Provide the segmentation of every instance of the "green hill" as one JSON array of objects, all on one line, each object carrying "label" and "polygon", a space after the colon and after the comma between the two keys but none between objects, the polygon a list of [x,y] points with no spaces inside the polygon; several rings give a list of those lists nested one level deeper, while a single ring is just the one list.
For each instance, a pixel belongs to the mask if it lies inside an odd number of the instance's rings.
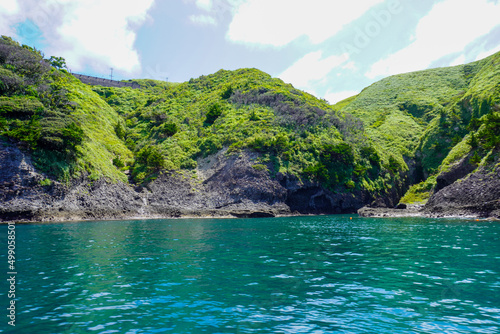
[{"label": "green hill", "polygon": [[132,154],[115,133],[115,126],[121,119],[118,114],[87,86],[65,71],[52,68],[48,61],[44,61],[40,52],[27,46],[22,46],[3,35],[0,44],[0,135],[15,141],[32,154],[36,167],[47,174],[49,178],[68,181],[84,174],[95,180],[103,176],[115,180],[127,181],[126,175],[111,164],[114,157],[133,158]]},{"label": "green hill", "polygon": [[[156,175],[155,169],[191,169],[196,168],[198,158],[213,154],[226,147],[229,153],[251,150],[261,153],[260,161],[255,168],[264,168],[274,175],[278,173],[295,175],[300,178],[319,181],[327,187],[339,191],[350,191],[354,189],[366,189],[384,191],[385,187],[397,179],[392,175],[397,171],[397,166],[383,166],[380,154],[365,135],[361,121],[349,114],[345,115],[338,113],[326,101],[320,100],[256,69],[244,69],[235,71],[220,71],[212,75],[201,77],[182,84],[168,84],[160,82],[137,80],[144,88],[137,90],[97,87],[93,89],[123,117],[124,140],[131,151],[136,152],[136,161],[130,166],[134,182],[141,182]],[[158,152],[164,159],[150,163],[149,155]]]},{"label": "green hill", "polygon": [[[412,183],[427,181],[414,188],[405,199],[408,203],[417,198],[425,199],[434,185],[439,174],[448,170],[452,164],[477,151],[477,160],[487,156],[490,169],[494,166],[493,162],[498,160],[498,148],[500,128],[498,126],[500,95],[500,52],[483,60],[460,66],[433,69],[388,77],[366,88],[358,95],[337,105],[337,109],[344,113],[351,113],[364,121],[366,134],[386,152],[406,161],[412,172]],[[477,144],[470,145],[471,135],[481,139]]]}]

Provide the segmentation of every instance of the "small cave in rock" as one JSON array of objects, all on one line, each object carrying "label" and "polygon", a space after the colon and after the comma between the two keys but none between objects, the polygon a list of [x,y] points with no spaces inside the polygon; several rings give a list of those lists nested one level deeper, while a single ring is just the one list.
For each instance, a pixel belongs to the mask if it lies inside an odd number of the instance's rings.
[{"label": "small cave in rock", "polygon": [[340,207],[333,207],[331,198],[319,187],[313,187],[311,188],[299,189],[294,191],[290,191],[285,202],[290,208],[291,212],[298,212],[302,214],[316,214],[341,213]]}]

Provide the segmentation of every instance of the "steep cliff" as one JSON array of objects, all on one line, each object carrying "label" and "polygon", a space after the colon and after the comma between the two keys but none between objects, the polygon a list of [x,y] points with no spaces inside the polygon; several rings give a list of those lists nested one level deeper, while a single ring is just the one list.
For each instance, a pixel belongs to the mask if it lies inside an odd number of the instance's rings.
[{"label": "steep cliff", "polygon": [[226,150],[200,160],[199,167],[189,171],[165,171],[147,185],[135,187],[120,181],[113,181],[102,178],[93,182],[85,176],[67,183],[49,181],[41,174],[37,172],[29,157],[12,144],[1,142],[0,147],[0,196],[0,220],[37,221],[54,221],[94,219],[147,218],[195,216],[200,217],[220,217],[224,216],[245,217],[270,217],[278,215],[321,213],[335,213],[354,212],[366,203],[362,194],[335,194],[312,182],[303,183],[296,179],[281,175],[272,179],[267,171],[254,168],[258,155],[253,152],[243,152],[226,156]]}]

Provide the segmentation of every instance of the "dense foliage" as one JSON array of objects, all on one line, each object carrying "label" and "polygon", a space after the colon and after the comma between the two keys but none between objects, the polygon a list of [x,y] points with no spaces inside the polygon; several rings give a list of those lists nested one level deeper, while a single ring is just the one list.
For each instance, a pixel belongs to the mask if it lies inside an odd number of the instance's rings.
[{"label": "dense foliage", "polygon": [[161,169],[155,168],[148,159],[140,158],[148,148],[155,147],[164,157],[163,164],[166,169],[195,169],[200,159],[204,159],[226,148],[228,154],[236,154],[244,149],[259,152],[261,157],[255,164],[255,168],[267,170],[274,176],[278,173],[292,174],[304,180],[319,182],[329,189],[341,192],[363,190],[383,193],[398,181],[398,175],[404,169],[403,165],[389,167],[389,159],[376,149],[365,135],[362,121],[349,114],[339,113],[326,102],[301,91],[256,69],[243,69],[235,71],[222,71],[178,84],[147,80],[134,80],[143,87],[137,91],[123,88],[94,87],[94,91],[123,117],[125,126],[123,140],[135,154],[136,158],[131,168],[134,182],[143,182],[155,177]]},{"label": "dense foliage", "polygon": [[[81,144],[84,138],[84,133],[79,124],[78,120],[70,115],[75,108],[75,104],[70,101],[67,95],[67,91],[58,83],[62,74],[51,69],[50,65],[44,60],[40,52],[27,46],[21,46],[7,37],[1,37],[0,42],[0,90],[2,95],[0,99],[0,126],[1,135],[20,141],[23,145],[32,150],[38,161],[43,159],[61,162],[55,167],[71,164],[75,159],[77,154],[76,147]],[[43,164],[46,170],[58,175],[63,171],[49,170],[49,165]]]},{"label": "dense foliage", "polygon": [[[423,182],[412,189],[404,201],[410,202],[425,200],[432,191],[437,175],[448,170],[451,165],[474,154],[471,150],[478,151],[475,160],[489,155],[489,162],[497,161],[498,151],[498,106],[500,102],[500,52],[483,60],[464,65],[446,68],[440,68],[398,75],[386,78],[363,90],[361,94],[336,106],[343,111],[354,114],[363,120],[368,136],[402,163],[411,162],[413,171],[413,183]],[[494,163],[488,167],[494,168]]]},{"label": "dense foliage", "polygon": [[[0,138],[13,140],[30,152],[37,167],[54,178],[68,181],[82,172],[92,175],[96,178],[104,175],[114,179],[126,180],[125,175],[108,166],[108,161],[103,161],[103,156],[109,156],[111,162],[112,156],[120,151],[125,156],[132,157],[131,153],[117,140],[113,140],[106,128],[109,118],[114,111],[93,94],[91,90],[60,68],[65,67],[64,59],[52,56],[50,61],[46,60],[41,52],[26,45],[20,45],[8,37],[2,36],[0,40]],[[103,140],[108,142],[115,147],[108,147],[104,150],[95,148],[104,144]],[[94,102],[89,95],[94,95]],[[99,132],[94,130],[100,128]]]}]

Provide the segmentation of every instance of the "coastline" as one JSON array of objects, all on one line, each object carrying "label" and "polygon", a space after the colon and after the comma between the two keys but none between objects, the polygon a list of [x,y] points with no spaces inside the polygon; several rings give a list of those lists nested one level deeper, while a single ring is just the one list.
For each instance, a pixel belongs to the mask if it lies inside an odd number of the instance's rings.
[{"label": "coastline", "polygon": [[500,216],[489,215],[485,215],[479,212],[474,213],[470,212],[461,212],[458,209],[456,213],[449,212],[452,210],[446,210],[441,213],[432,212],[423,206],[419,208],[411,207],[404,209],[378,208],[365,207],[358,210],[359,217],[374,218],[394,218],[417,217],[426,218],[449,219],[479,220],[500,221]]},{"label": "coastline", "polygon": [[380,218],[403,217],[450,218],[465,219],[500,219],[500,167],[493,173],[480,170],[435,192],[425,205],[400,206],[401,210],[393,208],[400,198],[397,191],[375,199],[368,193],[362,191],[339,193],[328,191],[315,182],[302,182],[295,177],[278,173],[273,179],[267,171],[256,170],[252,167],[259,155],[254,152],[242,152],[237,155],[226,156],[224,150],[208,158],[200,160],[195,175],[173,171],[165,171],[149,184],[140,187],[104,179],[91,181],[84,175],[68,184],[53,181],[48,185],[41,183],[46,177],[37,171],[28,155],[13,146],[5,146],[0,143],[0,182],[0,222],[48,222],[147,219],[198,218],[259,218],[335,214],[358,214],[362,217],[376,217]]},{"label": "coastline", "polygon": [[363,207],[356,213],[330,214],[332,213],[302,214],[297,212],[291,213],[279,213],[273,214],[269,212],[237,212],[210,210],[193,211],[181,213],[176,215],[160,215],[156,214],[111,216],[103,217],[80,217],[74,216],[68,219],[57,219],[57,217],[49,217],[39,220],[30,220],[26,219],[14,220],[1,220],[0,225],[6,225],[10,223],[21,224],[49,224],[72,223],[84,222],[145,220],[177,219],[181,220],[198,219],[244,219],[302,217],[331,215],[336,216],[343,215],[351,218],[384,218],[388,219],[395,218],[406,218],[449,219],[500,222],[500,217],[490,216],[482,216],[478,214],[433,214],[425,211],[423,207],[410,207],[406,209],[380,208]]}]

